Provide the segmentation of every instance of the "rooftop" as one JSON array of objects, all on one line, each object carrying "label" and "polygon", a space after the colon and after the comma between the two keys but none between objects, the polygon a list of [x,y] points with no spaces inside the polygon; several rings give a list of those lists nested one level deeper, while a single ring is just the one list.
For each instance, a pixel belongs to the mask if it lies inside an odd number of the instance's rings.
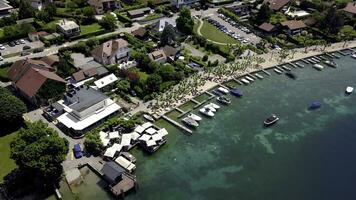
[{"label": "rooftop", "polygon": [[307,26],[303,21],[297,20],[291,20],[287,21],[281,22],[281,25],[286,27],[291,30],[295,30],[303,28],[306,28]]},{"label": "rooftop", "polygon": [[125,172],[125,169],[124,169],[120,166],[114,162],[112,161],[108,162],[106,162],[101,171],[105,176],[113,181],[115,181],[118,177],[122,175],[123,172]]},{"label": "rooftop", "polygon": [[269,23],[266,22],[262,24],[259,26],[259,30],[260,29],[264,31],[269,32],[274,31],[272,30],[276,27],[275,26]]},{"label": "rooftop", "polygon": [[270,8],[273,10],[279,10],[281,9],[288,4],[291,0],[268,0],[268,1],[270,4]]},{"label": "rooftop", "polygon": [[132,16],[134,15],[138,15],[143,14],[146,12],[152,11],[151,10],[151,8],[147,7],[144,8],[133,10],[128,11],[127,13]]},{"label": "rooftop", "polygon": [[104,87],[113,83],[119,79],[113,74],[111,74],[109,75],[104,77],[94,82],[95,86],[99,89],[103,88]]},{"label": "rooftop", "polygon": [[62,20],[61,20],[56,24],[59,26],[64,30],[70,30],[74,29],[79,28],[79,26],[76,22],[64,19]]},{"label": "rooftop", "polygon": [[5,0],[0,0],[0,10],[8,10],[13,8],[10,4],[9,6],[9,2]]},{"label": "rooftop", "polygon": [[349,2],[345,8],[343,9],[344,11],[352,14],[356,14],[356,2]]}]

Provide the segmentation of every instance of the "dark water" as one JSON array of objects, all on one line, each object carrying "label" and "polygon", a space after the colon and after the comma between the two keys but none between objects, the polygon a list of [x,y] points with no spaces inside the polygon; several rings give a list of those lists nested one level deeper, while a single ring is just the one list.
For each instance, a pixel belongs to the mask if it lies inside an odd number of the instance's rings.
[{"label": "dark water", "polygon": [[[186,199],[209,199],[287,200],[312,200],[319,199],[326,200],[331,199],[356,200],[356,93],[346,97],[344,92],[347,85],[356,87],[356,60],[349,57],[345,57],[337,61],[340,67],[336,69],[325,66],[324,71],[317,71],[311,67],[293,69],[294,73],[298,76],[298,80],[292,80],[284,75],[277,75],[271,70],[272,76],[259,80],[248,86],[240,86],[246,95],[240,99],[232,97],[233,103],[229,106],[222,106],[213,119],[204,118],[199,127],[190,137],[170,126],[168,128],[170,133],[168,143],[154,155],[146,156],[140,152],[136,152],[138,159],[136,174],[138,178],[140,188],[138,192],[128,195],[125,199],[149,199],[153,200]],[[262,123],[272,112],[280,116],[280,121],[274,126],[270,128],[263,128]],[[307,108],[314,99],[322,102],[321,109],[308,112]]]}]

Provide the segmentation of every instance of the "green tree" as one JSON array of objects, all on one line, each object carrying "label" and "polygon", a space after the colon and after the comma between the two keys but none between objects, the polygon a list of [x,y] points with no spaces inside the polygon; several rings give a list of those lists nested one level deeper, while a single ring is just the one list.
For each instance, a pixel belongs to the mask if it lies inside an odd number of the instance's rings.
[{"label": "green tree", "polygon": [[105,15],[99,22],[100,25],[105,29],[110,30],[114,30],[116,27],[116,20],[114,16],[109,13]]},{"label": "green tree", "polygon": [[94,19],[95,11],[93,7],[89,6],[85,7],[84,7],[83,11],[83,15],[89,20],[93,20]]},{"label": "green tree", "polygon": [[161,42],[161,46],[169,45],[174,43],[176,38],[175,33],[176,35],[175,30],[173,26],[169,24],[169,25],[166,26],[163,31],[161,35],[160,42]]},{"label": "green tree", "polygon": [[161,76],[160,76],[157,74],[153,74],[149,76],[146,81],[147,89],[150,92],[155,92],[159,91],[160,87],[161,83],[162,85],[162,80]]},{"label": "green tree", "polygon": [[18,14],[19,19],[21,19],[30,18],[35,16],[35,10],[30,4],[27,0],[20,0],[19,9],[19,16]]},{"label": "green tree", "polygon": [[327,30],[329,33],[336,34],[344,24],[344,19],[341,13],[333,6],[327,10],[327,13],[320,23],[321,28]]},{"label": "green tree", "polygon": [[122,80],[118,82],[117,82],[116,86],[118,90],[123,92],[125,93],[129,91],[130,87],[130,82],[127,80]]},{"label": "green tree", "polygon": [[48,125],[42,122],[29,123],[27,127],[20,129],[17,136],[11,144],[11,152],[10,156],[15,162],[21,171],[25,172],[33,178],[33,183],[40,183],[41,186],[46,187],[51,187],[58,182],[62,174],[62,163],[65,159],[68,149],[68,141],[58,136],[57,132],[53,129],[48,127]]},{"label": "green tree", "polygon": [[27,110],[25,104],[19,99],[11,94],[7,89],[0,87],[0,120],[3,125],[5,125],[5,126],[1,128],[8,128],[17,127],[22,124],[23,120],[22,115],[27,112]]},{"label": "green tree", "polygon": [[341,39],[344,40],[344,44],[343,46],[344,48],[348,40],[351,40],[356,37],[356,32],[353,27],[349,25],[344,25],[346,26],[343,26],[340,30],[339,34],[338,34]]},{"label": "green tree", "polygon": [[73,74],[75,71],[72,64],[73,62],[73,58],[71,56],[71,52],[67,51],[66,50],[59,58],[59,62],[57,68],[57,72],[59,75],[63,77],[67,77]]},{"label": "green tree", "polygon": [[192,33],[194,24],[194,22],[191,16],[191,13],[189,9],[190,8],[184,7],[180,10],[179,16],[176,20],[177,28],[179,31],[188,35]]},{"label": "green tree", "polygon": [[269,6],[269,3],[266,3],[262,5],[259,10],[255,18],[256,23],[259,25],[263,23],[264,22],[269,21],[269,20],[271,16],[271,10]]},{"label": "green tree", "polygon": [[100,136],[97,130],[93,129],[95,130],[91,131],[85,135],[85,139],[84,143],[85,149],[88,153],[89,152],[94,155],[99,155],[103,149],[103,145],[101,141]]},{"label": "green tree", "polygon": [[173,79],[175,74],[175,70],[173,66],[169,64],[167,64],[159,66],[158,70],[157,71],[158,74],[162,77],[163,81],[168,81]]}]

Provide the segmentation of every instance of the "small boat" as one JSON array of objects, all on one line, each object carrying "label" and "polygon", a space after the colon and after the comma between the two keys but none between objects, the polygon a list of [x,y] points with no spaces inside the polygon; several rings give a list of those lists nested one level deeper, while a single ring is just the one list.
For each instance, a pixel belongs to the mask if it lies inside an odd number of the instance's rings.
[{"label": "small boat", "polygon": [[253,78],[249,76],[245,76],[248,81],[253,82],[255,80]]},{"label": "small boat", "polygon": [[198,122],[202,120],[203,119],[199,116],[192,113],[189,113],[187,116],[195,120],[195,121],[199,121]]},{"label": "small boat", "polygon": [[212,90],[212,93],[217,96],[219,96],[223,95],[219,90],[215,89],[216,90]]},{"label": "small boat", "polygon": [[212,103],[208,104],[208,106],[210,106],[214,108],[215,109],[219,109],[221,107],[219,105]]},{"label": "small boat", "polygon": [[261,75],[257,73],[255,73],[255,76],[260,79],[261,79],[265,78]]},{"label": "small boat", "polygon": [[325,60],[324,63],[329,66],[332,67],[337,68],[338,66],[339,65],[335,62],[331,60]]},{"label": "small boat", "polygon": [[283,70],[281,67],[277,66],[276,65],[276,69],[277,69],[282,72]]},{"label": "small boat", "polygon": [[290,78],[295,79],[298,77],[293,73],[291,72],[286,72],[285,75]]},{"label": "small boat", "polygon": [[347,87],[345,92],[347,93],[345,94],[351,94],[353,92],[354,88],[349,86]]},{"label": "small boat", "polygon": [[356,59],[356,53],[354,53],[350,56],[355,59]]},{"label": "small boat", "polygon": [[208,107],[205,106],[199,110],[199,112],[207,116],[212,117],[215,115],[213,111]]},{"label": "small boat", "polygon": [[186,117],[182,119],[183,122],[190,126],[194,127],[198,127],[199,126],[198,122],[193,119],[189,117]]},{"label": "small boat", "polygon": [[247,80],[243,78],[244,79],[241,79],[242,82],[246,84],[247,84],[251,83]]},{"label": "small boat", "polygon": [[274,71],[278,74],[282,74],[282,71],[278,70],[279,69],[274,69]]},{"label": "small boat", "polygon": [[219,96],[221,97],[217,97],[217,100],[221,103],[226,105],[231,104],[231,99],[228,98],[224,96]]},{"label": "small boat", "polygon": [[243,92],[242,91],[237,89],[234,89],[229,91],[235,96],[238,97],[242,97],[243,96]]},{"label": "small boat", "polygon": [[273,114],[265,120],[264,123],[265,126],[269,126],[277,122],[279,119],[275,114]]},{"label": "small boat", "polygon": [[299,67],[302,68],[306,67],[304,65],[298,62],[294,63]]},{"label": "small boat", "polygon": [[218,90],[220,92],[224,94],[228,94],[229,92],[229,90],[223,87],[219,87]]},{"label": "small boat", "polygon": [[337,53],[332,53],[332,54],[335,58],[340,59],[342,57],[336,54]]},{"label": "small boat", "polygon": [[320,71],[325,68],[323,67],[325,66],[323,66],[319,64],[314,64],[313,67],[318,70]]},{"label": "small boat", "polygon": [[312,102],[312,103],[309,107],[310,110],[314,110],[320,108],[321,106],[322,105],[320,101],[316,101]]},{"label": "small boat", "polygon": [[282,68],[287,71],[291,71],[292,70],[288,67],[284,65],[283,64]]},{"label": "small boat", "polygon": [[143,114],[143,116],[147,121],[154,122],[155,121],[153,117],[151,115],[147,114]]}]

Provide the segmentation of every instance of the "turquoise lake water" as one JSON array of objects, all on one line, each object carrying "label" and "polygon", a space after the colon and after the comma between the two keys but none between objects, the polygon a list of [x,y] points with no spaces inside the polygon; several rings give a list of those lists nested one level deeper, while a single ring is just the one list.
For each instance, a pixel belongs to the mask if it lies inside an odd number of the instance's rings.
[{"label": "turquoise lake water", "polygon": [[[305,68],[292,69],[298,78],[293,80],[284,75],[278,75],[271,71],[271,76],[264,75],[265,79],[256,81],[248,86],[239,86],[244,92],[244,98],[231,97],[233,101],[230,106],[223,106],[212,119],[204,118],[192,135],[188,135],[168,125],[169,135],[167,144],[153,155],[148,156],[138,150],[134,152],[138,159],[136,173],[139,183],[139,192],[130,194],[124,199],[135,200],[150,200],[203,199],[212,200],[216,199],[267,200],[311,200],[320,199],[324,200],[333,199],[352,200],[356,199],[356,93],[346,97],[344,93],[346,86],[356,86],[356,60],[348,56],[334,60],[340,65],[336,69],[325,66],[325,70],[317,71],[307,64]],[[272,112],[281,117],[277,124],[269,128],[263,128],[263,122]],[[314,99],[322,102],[322,108],[310,112],[307,108]]]}]

